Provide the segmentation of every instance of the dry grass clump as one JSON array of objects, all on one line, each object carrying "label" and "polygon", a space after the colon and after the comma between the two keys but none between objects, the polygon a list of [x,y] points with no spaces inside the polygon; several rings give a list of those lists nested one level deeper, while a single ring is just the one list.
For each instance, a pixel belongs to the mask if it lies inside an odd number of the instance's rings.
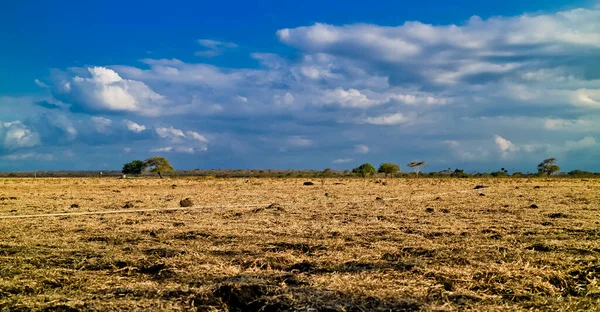
[{"label": "dry grass clump", "polygon": [[[522,310],[575,311],[597,310],[600,303],[600,192],[600,181],[520,179],[432,179],[388,180],[386,185],[370,179],[325,180],[323,184],[305,187],[300,179],[260,179],[248,184],[245,179],[85,179],[3,179],[0,185],[0,216],[53,213],[72,213],[121,210],[130,203],[133,213],[17,219],[0,219],[0,310],[109,311],[113,310],[248,311],[322,310],[329,311],[449,311],[460,310],[515,311]],[[139,210],[163,207],[178,208],[181,197],[194,202],[190,210],[145,212]],[[79,209],[69,208],[77,202]]]}]

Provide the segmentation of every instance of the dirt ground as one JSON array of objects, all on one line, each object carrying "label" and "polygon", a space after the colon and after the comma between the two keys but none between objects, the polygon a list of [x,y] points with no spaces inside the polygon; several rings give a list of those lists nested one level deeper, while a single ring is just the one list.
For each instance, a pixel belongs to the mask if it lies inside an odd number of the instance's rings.
[{"label": "dirt ground", "polygon": [[[301,179],[116,179],[112,178],[58,179],[0,179],[0,309],[8,311],[108,311],[115,310],[166,311],[292,311],[505,311],[528,310],[561,311],[600,311],[600,180],[564,179],[375,179],[313,180],[314,185],[306,187]],[[115,214],[68,215],[27,218],[5,218],[11,215],[125,211]],[[193,202],[191,209],[176,211],[131,211],[160,208],[177,208],[185,197]]]}]

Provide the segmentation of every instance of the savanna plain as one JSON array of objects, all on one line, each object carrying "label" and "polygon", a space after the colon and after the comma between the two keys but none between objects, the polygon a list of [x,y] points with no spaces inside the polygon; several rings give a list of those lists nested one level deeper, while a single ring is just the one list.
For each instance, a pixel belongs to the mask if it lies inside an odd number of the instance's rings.
[{"label": "savanna plain", "polygon": [[[0,179],[0,309],[7,311],[108,311],[127,310],[150,311],[477,311],[600,311],[600,180],[545,178],[451,179],[416,178],[398,179],[313,179],[314,185],[305,186],[306,179],[249,179],[173,178],[169,179],[63,178],[25,179]],[[185,209],[152,211],[157,208],[179,208],[181,204],[193,205]],[[24,215],[57,214],[65,215],[30,217]],[[78,214],[116,212],[112,214]]]}]

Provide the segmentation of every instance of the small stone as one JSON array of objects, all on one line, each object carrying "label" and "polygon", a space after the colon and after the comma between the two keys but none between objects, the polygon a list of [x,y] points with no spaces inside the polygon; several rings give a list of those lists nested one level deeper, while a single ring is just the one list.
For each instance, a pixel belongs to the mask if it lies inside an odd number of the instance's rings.
[{"label": "small stone", "polygon": [[530,208],[536,209],[540,207],[539,206],[535,204],[531,204],[533,205],[530,205],[529,209]]},{"label": "small stone", "polygon": [[180,207],[192,207],[194,205],[193,201],[189,198],[187,198],[180,201]]},{"label": "small stone", "polygon": [[72,208],[79,208],[79,205],[75,203],[70,206]]},{"label": "small stone", "polygon": [[306,186],[310,186],[314,185],[314,183],[309,181],[308,182],[304,182],[303,185]]},{"label": "small stone", "polygon": [[130,202],[128,202],[122,207],[126,209],[133,208],[134,208],[134,204]]},{"label": "small stone", "polygon": [[434,212],[434,208],[429,207],[424,210],[428,213],[433,213]]}]

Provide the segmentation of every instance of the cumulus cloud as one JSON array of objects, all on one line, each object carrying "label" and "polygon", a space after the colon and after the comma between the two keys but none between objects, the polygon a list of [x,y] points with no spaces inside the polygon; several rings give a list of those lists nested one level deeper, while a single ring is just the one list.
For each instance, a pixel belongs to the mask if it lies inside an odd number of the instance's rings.
[{"label": "cumulus cloud", "polygon": [[364,123],[376,125],[397,125],[405,123],[409,121],[410,120],[401,113],[396,113],[396,114],[377,116],[379,117],[368,117],[363,120]]},{"label": "cumulus cloud", "polygon": [[112,120],[102,117],[91,117],[91,121],[97,132],[102,133],[106,133],[110,131],[110,128],[112,124]]},{"label": "cumulus cloud", "polygon": [[164,147],[160,148],[155,148],[150,150],[150,152],[155,152],[159,153],[164,152],[171,152],[173,149],[173,147]]},{"label": "cumulus cloud", "polygon": [[492,77],[509,73],[526,66],[523,56],[543,58],[570,55],[582,55],[600,48],[600,9],[576,9],[569,11],[535,15],[527,14],[515,17],[494,17],[485,20],[475,16],[462,25],[432,25],[419,22],[407,22],[400,26],[393,27],[363,24],[339,26],[317,23],[311,26],[279,30],[277,34],[280,40],[285,43],[311,53],[327,53],[357,59],[365,59],[372,62],[402,67],[404,75],[408,74],[438,84],[453,84],[475,77]]},{"label": "cumulus cloud", "polygon": [[209,140],[205,136],[198,133],[194,131],[187,131],[185,132],[179,129],[172,127],[167,128],[163,127],[161,128],[156,128],[155,131],[157,135],[161,138],[165,139],[169,142],[173,144],[177,144],[175,147],[171,146],[167,149],[159,150],[162,152],[168,152],[172,151],[182,153],[193,153],[197,151],[206,151]]},{"label": "cumulus cloud", "polygon": [[93,112],[134,112],[142,115],[155,116],[160,114],[163,108],[168,102],[162,95],[156,93],[144,83],[140,81],[121,78],[119,74],[114,70],[103,67],[91,67],[86,69],[90,76],[86,78],[78,76],[73,77],[70,81],[57,84],[54,89],[54,94],[58,99],[74,105],[70,108],[76,111]]},{"label": "cumulus cloud", "polygon": [[320,100],[323,104],[333,104],[338,105],[342,107],[359,108],[367,108],[374,105],[378,105],[377,101],[369,99],[366,95],[355,89],[344,90],[343,88],[337,88],[333,90],[324,90],[322,96]]},{"label": "cumulus cloud", "polygon": [[294,147],[308,147],[312,145],[313,144],[312,140],[305,138],[301,136],[290,136],[287,140],[288,144]]},{"label": "cumulus cloud", "polygon": [[34,83],[37,85],[42,88],[47,89],[49,88],[49,86],[43,82],[37,79],[36,80],[35,78]]},{"label": "cumulus cloud", "polygon": [[498,149],[499,149],[503,158],[507,157],[512,153],[517,152],[519,151],[519,147],[514,144],[510,141],[500,136],[496,135],[495,137],[494,135],[494,140]]},{"label": "cumulus cloud", "polygon": [[195,55],[201,57],[215,57],[223,54],[226,49],[237,48],[237,46],[235,43],[219,41],[215,40],[207,39],[198,40],[199,45],[203,46],[206,50],[196,52]]},{"label": "cumulus cloud", "polygon": [[144,125],[141,125],[129,120],[123,120],[123,122],[128,130],[133,131],[131,132],[139,133],[147,129],[146,128]]},{"label": "cumulus cloud", "polygon": [[336,159],[331,163],[336,164],[344,164],[352,162],[354,160],[351,158],[339,158],[341,159]]},{"label": "cumulus cloud", "polygon": [[10,150],[14,149],[37,146],[40,142],[40,135],[36,132],[31,129],[20,121],[14,121],[12,122],[5,122],[1,124],[0,129],[0,138],[2,138],[3,147]]},{"label": "cumulus cloud", "polygon": [[354,152],[360,154],[367,154],[369,151],[370,150],[369,147],[363,144],[359,144],[354,146]]},{"label": "cumulus cloud", "polygon": [[565,144],[565,148],[568,150],[584,149],[593,147],[597,146],[597,142],[594,137],[587,136],[580,140],[576,141],[567,141]]},{"label": "cumulus cloud", "polygon": [[46,161],[50,161],[54,160],[54,156],[52,154],[44,153],[36,153],[33,152],[29,153],[11,154],[3,156],[1,158],[12,161],[31,160]]}]

